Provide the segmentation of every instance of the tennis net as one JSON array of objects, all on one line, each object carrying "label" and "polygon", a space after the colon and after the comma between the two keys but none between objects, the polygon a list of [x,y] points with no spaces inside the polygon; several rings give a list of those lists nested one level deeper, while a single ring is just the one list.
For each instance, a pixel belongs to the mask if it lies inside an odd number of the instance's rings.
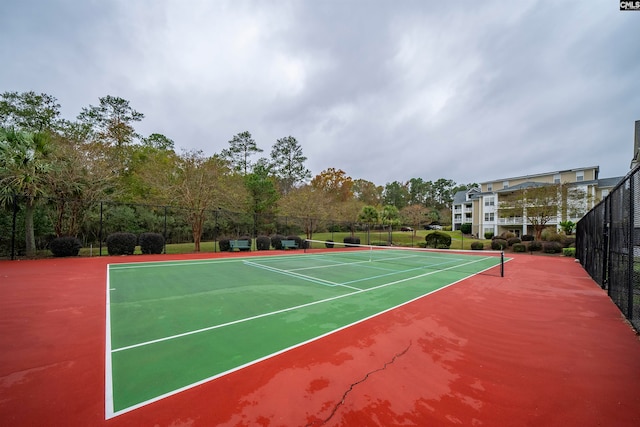
[{"label": "tennis net", "polygon": [[504,255],[503,251],[483,250],[457,250],[422,248],[414,248],[398,246],[382,246],[315,240],[307,239],[305,246],[305,252],[314,255],[343,260],[345,262],[360,263],[371,262],[379,264],[394,266],[397,268],[435,270],[443,270],[493,275],[504,277]]}]

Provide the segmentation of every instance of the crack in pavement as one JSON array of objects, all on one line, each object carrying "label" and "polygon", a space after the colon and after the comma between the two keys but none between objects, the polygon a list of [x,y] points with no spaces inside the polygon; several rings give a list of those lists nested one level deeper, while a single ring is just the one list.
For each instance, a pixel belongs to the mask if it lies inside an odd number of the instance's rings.
[{"label": "crack in pavement", "polygon": [[410,341],[409,345],[402,351],[394,355],[392,359],[384,364],[382,367],[369,372],[360,380],[356,382],[351,384],[349,388],[346,390],[341,399],[334,407],[331,413],[326,419],[322,420],[316,420],[312,422],[306,424],[305,427],[311,427],[320,423],[320,425],[323,425],[330,421],[332,417],[336,414],[340,406],[344,404],[348,394],[354,389],[354,387],[366,381],[370,375],[384,370],[390,365],[394,363],[396,359],[406,354],[412,345],[412,341]]}]

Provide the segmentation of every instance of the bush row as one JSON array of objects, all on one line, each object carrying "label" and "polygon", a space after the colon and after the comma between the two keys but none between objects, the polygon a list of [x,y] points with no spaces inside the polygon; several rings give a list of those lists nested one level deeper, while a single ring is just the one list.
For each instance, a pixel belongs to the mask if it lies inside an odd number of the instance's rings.
[{"label": "bush row", "polygon": [[141,233],[139,237],[132,233],[120,232],[111,234],[106,238],[107,250],[110,255],[132,255],[135,250],[135,246],[140,245],[142,254],[160,254],[163,252],[165,241],[161,233]]},{"label": "bush row", "polygon": [[[109,255],[130,255],[134,253],[135,247],[139,245],[143,254],[160,254],[163,252],[165,240],[161,234],[157,233],[143,233],[138,236],[132,233],[113,233],[107,237],[106,242]],[[80,240],[75,237],[65,236],[53,239],[50,243],[49,248],[55,257],[60,257],[77,256],[82,246]]]}]

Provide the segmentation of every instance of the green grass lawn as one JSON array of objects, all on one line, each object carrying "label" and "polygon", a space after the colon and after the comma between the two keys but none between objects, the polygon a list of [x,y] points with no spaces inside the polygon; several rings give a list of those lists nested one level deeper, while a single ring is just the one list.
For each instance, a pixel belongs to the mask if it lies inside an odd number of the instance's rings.
[{"label": "green grass lawn", "polygon": [[[420,243],[425,242],[426,235],[435,232],[430,230],[417,230],[413,232],[392,231],[391,240],[394,246],[418,247]],[[489,241],[481,239],[474,239],[468,236],[462,236],[461,231],[442,231],[452,237],[452,243],[450,249],[471,249],[471,243],[479,241],[485,243],[485,247],[489,246]],[[389,243],[389,232],[376,230],[368,233],[360,231],[354,234],[361,239],[361,244],[386,245]],[[313,233],[312,240],[332,240],[336,242],[342,242],[345,237],[352,236],[349,232],[327,232],[323,233]],[[180,243],[178,244],[166,244],[166,250],[167,254],[185,254],[194,252],[194,243]],[[217,242],[205,241],[201,242],[201,252],[218,252],[219,248]],[[86,257],[99,255],[99,247],[93,247],[89,248],[82,248],[79,255]],[[108,255],[106,245],[102,247],[102,255]],[[137,247],[134,254],[141,254],[140,247]],[[304,238],[307,236],[300,236]]]}]

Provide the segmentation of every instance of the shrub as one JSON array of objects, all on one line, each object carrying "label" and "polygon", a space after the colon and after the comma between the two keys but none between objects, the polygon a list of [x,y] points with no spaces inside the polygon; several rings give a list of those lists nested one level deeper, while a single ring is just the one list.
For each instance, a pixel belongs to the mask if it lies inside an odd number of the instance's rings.
[{"label": "shrub", "polygon": [[271,244],[271,239],[267,236],[258,236],[256,239],[256,247],[258,251],[270,250]]},{"label": "shrub", "polygon": [[528,250],[531,252],[538,251],[542,250],[542,243],[539,241],[531,241],[528,245]]},{"label": "shrub", "polygon": [[546,241],[554,241],[561,242],[563,236],[558,234],[557,230],[555,228],[551,227],[547,227],[542,230],[541,235],[541,240]]},{"label": "shrub", "polygon": [[542,246],[543,252],[552,254],[553,253],[558,253],[562,252],[562,246],[560,243],[553,241],[548,241],[550,242],[545,242]]},{"label": "shrub", "polygon": [[425,239],[427,246],[439,249],[448,249],[451,244],[451,236],[445,233],[439,231],[435,231],[426,235]]},{"label": "shrub", "polygon": [[421,241],[416,243],[417,247],[422,248],[427,248],[427,244],[428,243],[424,242]]},{"label": "shrub", "polygon": [[460,228],[461,232],[464,234],[470,234],[472,229],[472,224],[470,223],[463,223]]},{"label": "shrub", "polygon": [[164,249],[164,244],[165,240],[162,234],[156,233],[141,233],[138,239],[142,254],[161,254]]},{"label": "shrub", "polygon": [[325,241],[325,247],[328,248],[333,248],[334,246],[334,241],[329,239]]},{"label": "shrub", "polygon": [[282,245],[281,240],[286,240],[285,236],[276,234],[276,235],[271,236],[271,245],[274,249],[278,250],[282,250]]},{"label": "shrub", "polygon": [[494,233],[492,232],[485,232],[484,235],[485,239],[487,239],[488,240],[493,238],[494,237]]},{"label": "shrub", "polygon": [[471,245],[471,249],[474,250],[483,250],[484,248],[484,244],[481,242],[472,242]]},{"label": "shrub", "polygon": [[525,241],[534,241],[534,236],[532,235],[527,234],[523,235],[521,240],[524,242]]},{"label": "shrub", "polygon": [[50,242],[49,247],[54,256],[58,257],[77,256],[82,246],[80,240],[75,237],[67,236],[69,237],[60,237],[56,238]]},{"label": "shrub", "polygon": [[452,231],[452,226],[443,226],[442,229],[444,231]]},{"label": "shrub", "polygon": [[221,252],[227,251],[231,251],[230,240],[229,238],[221,238],[218,242],[219,248]]},{"label": "shrub", "polygon": [[512,245],[512,248],[513,252],[519,253],[526,252],[527,248],[525,244],[521,243],[516,243]]},{"label": "shrub", "polygon": [[517,236],[513,233],[508,231],[505,231],[499,235],[499,238],[503,239],[508,241],[508,239],[516,237]]},{"label": "shrub", "polygon": [[521,241],[520,239],[516,237],[512,237],[507,240],[507,242],[509,246],[514,246],[512,245],[517,244],[521,243]]},{"label": "shrub", "polygon": [[506,240],[498,238],[497,239],[493,239],[491,243],[491,249],[494,250],[503,250],[507,248],[508,244],[507,240]]},{"label": "shrub", "polygon": [[136,244],[137,242],[137,238],[135,234],[123,232],[115,233],[108,236],[106,240],[107,248],[109,255],[131,255],[134,253]]},{"label": "shrub", "polygon": [[573,237],[564,237],[561,243],[562,243],[564,248],[568,248],[576,246],[575,245],[576,239]]},{"label": "shrub", "polygon": [[361,242],[359,237],[355,236],[348,236],[344,238],[343,241],[346,244],[352,244],[359,245],[360,243]]},{"label": "shrub", "polygon": [[563,248],[562,251],[563,255],[568,257],[572,257],[575,258],[576,249],[574,248]]}]

